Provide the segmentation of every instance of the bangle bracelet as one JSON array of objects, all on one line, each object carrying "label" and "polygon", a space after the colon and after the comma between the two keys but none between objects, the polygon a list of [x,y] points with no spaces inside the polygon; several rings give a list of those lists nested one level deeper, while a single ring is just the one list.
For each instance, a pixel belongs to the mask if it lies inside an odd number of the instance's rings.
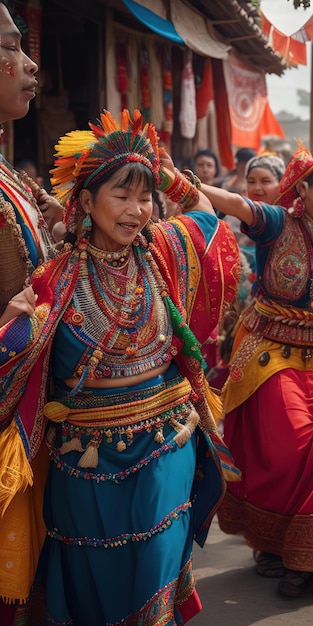
[{"label": "bangle bracelet", "polygon": [[174,202],[178,204],[182,208],[186,210],[195,206],[199,200],[199,191],[195,184],[191,183],[191,179],[176,169],[175,172],[175,177],[171,171],[161,171],[161,184],[159,188]]},{"label": "bangle bracelet", "polygon": [[189,179],[192,184],[196,186],[199,191],[201,188],[201,181],[199,178],[192,170],[188,169],[184,169],[183,172],[184,175]]}]

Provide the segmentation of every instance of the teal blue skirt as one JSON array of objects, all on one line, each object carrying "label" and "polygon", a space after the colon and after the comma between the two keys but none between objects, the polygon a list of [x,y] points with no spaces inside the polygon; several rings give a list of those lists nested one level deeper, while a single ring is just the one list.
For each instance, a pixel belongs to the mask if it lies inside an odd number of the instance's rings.
[{"label": "teal blue skirt", "polygon": [[[187,620],[185,606],[195,594],[191,563],[193,541],[209,511],[213,510],[221,494],[220,475],[208,453],[205,437],[198,428],[181,448],[174,441],[175,431],[166,420],[163,426],[164,441],[156,443],[155,429],[138,431],[120,453],[116,447],[121,438],[120,433],[113,433],[110,439],[103,437],[98,450],[98,466],[92,470],[79,467],[78,462],[82,455],[81,451],[73,450],[61,455],[60,450],[69,427],[64,423],[57,425],[54,443],[51,449],[51,464],[45,493],[44,514],[48,532],[39,567],[46,591],[46,606],[49,624],[80,626],[143,625],[147,626],[183,624]],[[82,449],[86,448],[90,431],[82,429],[79,434]],[[65,404],[73,402],[64,388],[60,393]],[[149,394],[155,381],[157,390],[160,380],[149,381]],[[95,397],[105,396],[107,392],[102,391]],[[172,383],[163,379],[163,385]]]}]

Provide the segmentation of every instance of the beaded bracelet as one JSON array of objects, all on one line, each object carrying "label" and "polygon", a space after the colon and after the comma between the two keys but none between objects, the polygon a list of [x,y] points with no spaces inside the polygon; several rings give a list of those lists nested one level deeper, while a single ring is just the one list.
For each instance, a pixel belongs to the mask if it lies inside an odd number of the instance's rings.
[{"label": "beaded bracelet", "polygon": [[159,189],[165,193],[172,201],[178,204],[184,209],[189,209],[194,207],[199,202],[199,193],[197,187],[183,174],[179,170],[175,169],[175,176],[170,170],[163,168],[160,173],[161,177],[161,182]]}]

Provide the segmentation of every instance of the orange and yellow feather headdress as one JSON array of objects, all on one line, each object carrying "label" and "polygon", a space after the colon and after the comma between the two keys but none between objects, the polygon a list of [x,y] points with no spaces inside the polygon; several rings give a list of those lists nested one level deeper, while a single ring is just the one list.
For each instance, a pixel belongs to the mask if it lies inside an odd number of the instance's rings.
[{"label": "orange and yellow feather headdress", "polygon": [[160,182],[159,173],[160,164],[157,132],[153,124],[147,124],[143,126],[143,117],[139,110],[135,110],[132,121],[128,110],[124,109],[120,115],[120,124],[115,120],[109,111],[103,110],[97,124],[89,123],[90,130],[74,130],[61,137],[55,147],[56,151],[56,157],[54,167],[51,171],[51,183],[55,197],[68,207],[64,222],[68,225],[72,206],[76,204],[79,193],[83,188],[87,188],[101,181],[101,179],[122,165],[132,162],[140,162],[150,169],[153,174],[157,186]]}]

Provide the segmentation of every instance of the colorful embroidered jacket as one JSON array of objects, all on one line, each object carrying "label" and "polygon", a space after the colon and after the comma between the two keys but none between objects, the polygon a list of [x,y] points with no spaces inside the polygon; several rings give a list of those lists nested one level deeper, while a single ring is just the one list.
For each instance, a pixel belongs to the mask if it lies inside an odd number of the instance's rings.
[{"label": "colorful embroidered jacket", "polygon": [[[239,279],[239,261],[237,244],[229,227],[212,215],[196,212],[167,222],[155,224],[153,228],[153,241],[149,249],[164,281],[162,296],[166,303],[173,326],[173,352],[181,373],[190,380],[193,391],[192,400],[198,411],[203,429],[209,434],[212,445],[212,453],[218,465],[222,464],[228,479],[234,470],[232,460],[217,431],[212,413],[217,417],[220,411],[219,399],[209,390],[204,378],[201,360],[201,344],[210,334],[235,296]],[[51,349],[56,327],[71,299],[82,263],[86,263],[86,250],[76,249],[40,266],[35,272],[32,279],[33,288],[38,297],[35,313],[31,318],[20,316],[5,326],[0,333],[1,419],[3,436],[13,427],[19,440],[23,443],[23,453],[30,462],[35,457],[42,441],[46,424],[43,408],[46,401]],[[3,476],[9,472],[7,460],[6,467],[0,466],[1,482],[9,485],[7,492],[2,497],[6,506],[17,491],[26,487],[31,481],[31,475],[25,471],[25,463],[21,463],[22,471]],[[12,467],[22,451],[17,445],[15,460],[10,462]]]}]

